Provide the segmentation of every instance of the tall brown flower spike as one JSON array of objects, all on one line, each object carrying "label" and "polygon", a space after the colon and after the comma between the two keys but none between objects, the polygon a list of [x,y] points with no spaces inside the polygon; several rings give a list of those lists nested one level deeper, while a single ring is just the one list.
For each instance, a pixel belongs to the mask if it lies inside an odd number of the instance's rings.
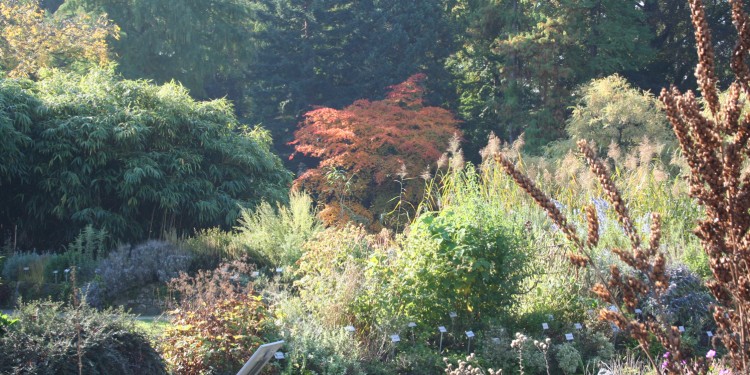
[{"label": "tall brown flower spike", "polygon": [[[592,205],[585,208],[588,231],[587,242],[583,243],[578,237],[574,228],[546,195],[526,176],[517,170],[512,162],[499,153],[495,160],[503,167],[504,171],[544,209],[552,220],[561,228],[568,239],[577,248],[578,252],[569,254],[570,261],[576,268],[591,267],[599,281],[592,289],[592,293],[604,302],[605,306],[615,305],[619,307],[614,309],[602,309],[599,313],[600,318],[610,322],[622,330],[630,333],[633,338],[638,341],[644,353],[658,371],[666,371],[672,373],[695,373],[687,370],[681,363],[687,357],[680,352],[680,342],[679,335],[675,338],[672,332],[672,327],[664,327],[654,322],[641,323],[635,319],[634,310],[639,302],[652,290],[658,294],[664,291],[668,283],[664,257],[658,250],[660,235],[660,223],[658,215],[654,215],[654,227],[648,249],[644,251],[641,247],[640,237],[633,225],[624,201],[611,179],[607,169],[590,146],[584,140],[578,144],[593,173],[602,186],[607,198],[615,209],[618,219],[630,239],[631,250],[613,249],[614,253],[624,262],[635,270],[635,274],[625,274],[617,265],[611,265],[608,280],[604,278],[605,273],[593,262],[588,250],[598,246],[598,232],[599,224],[595,209]],[[652,332],[664,347],[673,354],[672,359],[665,368],[657,367],[655,359],[649,353],[650,345],[648,331]]]},{"label": "tall brown flower spike", "polygon": [[699,222],[695,232],[708,256],[714,278],[706,283],[718,302],[713,315],[718,327],[715,337],[727,349],[734,371],[747,374],[750,370],[750,234],[748,230],[750,226],[750,175],[742,175],[742,168],[749,160],[750,116],[741,116],[744,100],[750,93],[750,69],[746,63],[750,49],[750,23],[741,0],[729,0],[732,10],[732,21],[738,33],[738,41],[731,60],[731,67],[736,79],[729,88],[726,102],[720,103],[715,81],[713,53],[710,44],[711,39],[701,0],[690,0],[699,58],[696,74],[703,96],[712,114],[706,117],[692,92],[680,93],[676,88],[662,90],[660,98],[665,105],[668,117],[690,166],[690,193],[705,210],[706,217]]}]

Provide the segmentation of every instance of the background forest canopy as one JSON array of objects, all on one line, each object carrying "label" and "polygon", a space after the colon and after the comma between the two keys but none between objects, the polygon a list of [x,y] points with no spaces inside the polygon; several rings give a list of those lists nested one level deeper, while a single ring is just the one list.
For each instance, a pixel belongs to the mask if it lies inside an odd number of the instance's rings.
[{"label": "background forest canopy", "polygon": [[[319,122],[320,108],[333,108],[346,115],[366,98],[379,105],[434,115],[439,108],[454,115],[430,135],[434,145],[447,146],[449,134],[460,134],[466,160],[480,162],[479,151],[493,132],[504,142],[514,142],[524,133],[525,153],[562,159],[574,138],[593,138],[602,150],[613,144],[627,152],[647,135],[670,151],[675,143],[662,110],[651,93],[672,83],[682,90],[697,88],[692,72],[696,61],[689,7],[685,0],[572,0],[550,1],[512,0],[333,1],[311,0],[42,0],[3,0],[0,4],[0,226],[1,235],[28,246],[58,245],[71,240],[86,224],[105,229],[117,240],[139,241],[173,229],[181,233],[218,225],[229,229],[240,215],[240,207],[253,207],[262,201],[285,202],[293,174],[318,166],[316,155],[302,151],[284,167],[283,162],[294,152],[295,130]],[[735,42],[726,0],[705,1],[708,21],[713,33],[717,66],[726,68]],[[410,196],[409,219],[421,198],[402,184],[422,172],[404,164],[410,176],[401,176],[400,187],[385,187],[400,171],[389,170],[375,182],[368,180],[351,186],[373,186],[397,197]],[[372,174],[363,172],[356,161],[319,172],[331,186]],[[421,76],[418,107],[391,100],[385,95],[417,75]],[[358,205],[371,224],[396,207],[390,196],[373,196]],[[387,145],[374,152],[400,160],[409,160]],[[365,194],[352,190],[348,196],[328,197],[340,204]],[[438,156],[431,152],[425,174],[434,173]],[[722,88],[732,76],[728,71],[717,71]],[[323,137],[324,148],[343,140]],[[364,127],[383,119],[360,120]]]}]

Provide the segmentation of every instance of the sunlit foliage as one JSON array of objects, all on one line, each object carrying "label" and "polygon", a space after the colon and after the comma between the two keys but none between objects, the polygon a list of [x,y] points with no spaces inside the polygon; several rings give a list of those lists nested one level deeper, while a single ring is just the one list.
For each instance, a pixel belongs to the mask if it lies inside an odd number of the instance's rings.
[{"label": "sunlit foliage", "polygon": [[419,203],[424,183],[418,177],[428,171],[439,158],[453,136],[458,133],[457,121],[449,111],[436,107],[425,106],[423,100],[424,91],[420,83],[426,76],[418,74],[401,84],[393,86],[386,99],[379,101],[359,100],[341,110],[330,108],[321,108],[308,112],[295,137],[294,145],[297,153],[320,159],[320,164],[297,178],[296,185],[315,194],[319,202],[327,205],[320,214],[324,221],[329,224],[355,220],[376,228],[382,225],[382,216],[394,209],[398,203]]},{"label": "sunlit foliage", "polygon": [[53,67],[72,68],[88,65],[106,65],[110,60],[107,43],[107,37],[117,37],[119,29],[103,16],[94,18],[87,15],[81,15],[65,18],[56,18],[48,17],[35,1],[0,1],[0,70],[6,70],[10,77],[23,77],[36,76],[40,69]]},{"label": "sunlit foliage", "polygon": [[[250,129],[238,124],[228,101],[195,102],[184,88],[175,84],[157,86],[145,81],[122,80],[108,71],[96,71],[86,75],[55,73],[36,83],[17,83],[11,80],[0,81],[0,96],[9,104],[0,109],[0,123],[5,132],[18,139],[11,144],[19,151],[2,152],[2,156],[21,161],[19,169],[8,169],[9,184],[0,185],[3,221],[6,229],[19,224],[19,231],[30,242],[53,240],[69,241],[86,224],[109,231],[114,239],[133,240],[156,237],[166,230],[191,231],[195,228],[219,225],[232,226],[239,215],[240,207],[252,207],[263,199],[274,201],[287,199],[285,189],[290,180],[279,159],[270,153],[268,133],[260,129]],[[25,110],[19,115],[13,110],[15,102]]]}]

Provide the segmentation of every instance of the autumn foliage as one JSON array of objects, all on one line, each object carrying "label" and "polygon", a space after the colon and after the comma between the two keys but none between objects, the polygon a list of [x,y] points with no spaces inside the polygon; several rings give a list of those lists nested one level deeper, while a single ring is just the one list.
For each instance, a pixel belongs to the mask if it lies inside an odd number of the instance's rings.
[{"label": "autumn foliage", "polygon": [[24,2],[0,2],[0,70],[5,70],[10,77],[26,77],[36,75],[41,68],[59,67],[64,68],[74,68],[79,64],[93,64],[104,66],[110,61],[107,43],[107,37],[119,38],[119,28],[107,20],[105,16],[94,18],[87,15],[83,15],[60,19],[48,17],[36,1]]},{"label": "autumn foliage", "polygon": [[306,171],[295,180],[295,185],[315,195],[324,206],[320,216],[328,224],[356,221],[376,229],[389,222],[400,221],[407,217],[421,197],[424,187],[423,177],[427,177],[454,135],[458,134],[458,121],[448,110],[424,105],[424,74],[417,74],[400,84],[392,86],[385,99],[379,101],[359,100],[340,110],[329,108],[319,108],[306,113],[292,143],[297,154],[313,157],[320,160],[318,166]]}]

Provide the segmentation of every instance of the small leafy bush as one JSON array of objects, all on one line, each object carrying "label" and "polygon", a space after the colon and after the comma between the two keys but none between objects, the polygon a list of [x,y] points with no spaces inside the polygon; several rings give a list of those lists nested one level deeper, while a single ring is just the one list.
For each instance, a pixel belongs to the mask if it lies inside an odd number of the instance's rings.
[{"label": "small leafy bush", "polygon": [[3,314],[0,313],[0,337],[2,337],[6,332],[6,331],[11,325],[15,324],[18,320],[12,318],[7,315]]},{"label": "small leafy bush", "polygon": [[257,252],[269,260],[274,266],[287,267],[295,264],[302,254],[302,245],[322,229],[322,225],[316,216],[312,200],[308,195],[300,192],[292,191],[289,197],[289,205],[278,204],[275,208],[267,202],[263,202],[253,211],[243,210],[239,219],[238,233],[240,239],[251,252]]},{"label": "small leafy bush", "polygon": [[76,267],[77,275],[80,279],[88,279],[94,276],[94,271],[98,260],[104,258],[108,250],[109,234],[105,229],[97,229],[90,225],[86,225],[80,232],[73,242],[64,247],[66,251],[57,259],[64,261],[64,268]]},{"label": "small leafy bush", "polygon": [[7,329],[7,333],[0,338],[0,374],[79,374],[79,360],[83,374],[166,374],[163,363],[157,352],[151,347],[146,336],[136,328],[134,320],[120,310],[112,310],[98,311],[83,303],[77,307],[66,305],[60,302],[36,301],[22,305],[17,311],[18,321]]},{"label": "small leafy bush", "polygon": [[234,374],[261,344],[265,342],[266,335],[271,332],[271,324],[268,311],[262,300],[254,291],[253,285],[246,282],[251,268],[245,263],[236,261],[220,265],[216,270],[200,271],[193,277],[183,274],[170,282],[170,288],[179,295],[177,308],[172,313],[171,326],[165,330],[160,350],[171,370],[178,374]]},{"label": "small leafy bush", "polygon": [[341,326],[333,328],[324,326],[318,319],[308,314],[299,298],[291,297],[283,300],[275,307],[275,314],[281,323],[279,328],[281,335],[286,339],[286,362],[282,373],[287,374],[315,373],[320,374],[364,374],[361,366],[362,354],[360,345],[355,335],[344,330]]},{"label": "small leafy bush", "polygon": [[190,253],[170,243],[161,241],[150,241],[134,247],[124,246],[110,253],[99,265],[99,274],[101,278],[104,297],[111,298],[127,290],[156,282],[164,283],[179,275],[181,271],[186,271],[190,265],[192,259]]},{"label": "small leafy bush", "polygon": [[[40,283],[44,282],[44,267],[50,255],[46,254],[40,254],[33,252],[20,252],[14,254],[7,258],[3,267],[2,274],[3,278],[8,281],[32,281],[36,283]],[[28,267],[29,271],[23,270]]]},{"label": "small leafy bush", "polygon": [[581,356],[579,352],[571,343],[565,343],[560,345],[555,346],[555,355],[559,368],[566,374],[575,374],[579,366],[582,362]]},{"label": "small leafy bush", "polygon": [[346,226],[340,229],[330,228],[319,234],[304,245],[305,252],[294,275],[299,278],[294,285],[299,288],[300,298],[310,312],[327,327],[342,327],[355,321],[359,305],[365,303],[362,291],[366,289],[368,278],[365,273],[365,265],[373,252],[374,236],[368,234],[363,227]]},{"label": "small leafy bush", "polygon": [[477,319],[481,316],[497,316],[512,304],[526,276],[528,258],[520,228],[516,228],[502,218],[502,214],[485,210],[481,200],[477,199],[472,205],[450,206],[437,213],[426,213],[417,218],[413,223],[395,262],[395,268],[400,276],[394,280],[392,296],[398,296],[397,304],[405,316],[416,319],[425,324],[436,325],[443,321],[450,311],[456,311],[471,319]]}]

